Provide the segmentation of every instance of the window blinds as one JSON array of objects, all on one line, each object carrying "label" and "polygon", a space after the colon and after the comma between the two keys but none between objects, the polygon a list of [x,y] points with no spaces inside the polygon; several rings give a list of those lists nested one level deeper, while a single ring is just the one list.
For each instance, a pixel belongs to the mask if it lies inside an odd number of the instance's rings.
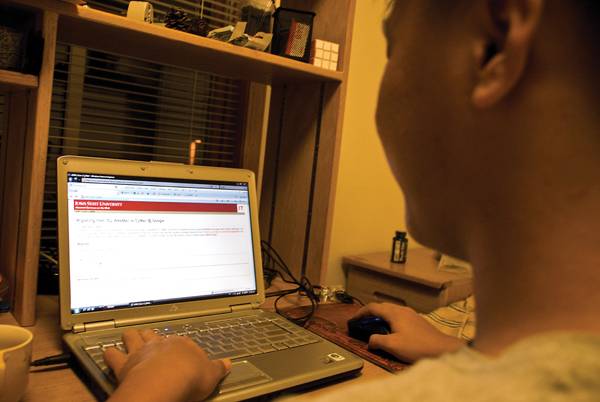
[{"label": "window blinds", "polygon": [[[41,241],[41,250],[48,255],[56,255],[56,158],[65,154],[128,159],[187,163],[189,142],[200,138],[202,143],[197,150],[195,164],[234,167],[239,166],[243,109],[243,85],[239,81],[205,72],[156,63],[127,56],[60,43],[57,47],[52,100]],[[204,0],[204,15],[212,26],[220,26],[236,21],[239,13],[236,1]],[[200,15],[203,0],[152,1],[157,15],[164,14],[171,6],[179,7],[192,14]],[[92,0],[87,2],[89,6],[111,12],[124,14],[129,2],[124,0]]]}]

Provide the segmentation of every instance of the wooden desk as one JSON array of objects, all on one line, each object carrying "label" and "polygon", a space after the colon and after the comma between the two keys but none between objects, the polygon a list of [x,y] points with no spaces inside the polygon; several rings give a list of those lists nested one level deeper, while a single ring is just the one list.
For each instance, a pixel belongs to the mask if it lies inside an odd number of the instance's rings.
[{"label": "wooden desk", "polygon": [[[71,369],[60,369],[56,370],[40,368],[33,368],[30,374],[28,388],[23,402],[40,402],[68,401],[88,402],[97,400],[87,387]],[[61,340],[62,332],[59,324],[58,309],[58,298],[54,296],[38,296],[37,303],[37,322],[35,326],[27,328],[34,333],[33,350],[33,360],[56,354],[62,353]],[[366,361],[362,374],[358,377],[343,382],[317,388],[306,393],[310,394],[315,393],[321,394],[344,386],[349,383],[363,382],[375,378],[392,375],[384,370]],[[10,314],[0,314],[0,324],[6,324],[19,325]],[[288,302],[292,305],[301,304],[294,296],[288,296]],[[271,300],[265,304],[268,307]]]},{"label": "wooden desk", "polygon": [[[96,400],[86,386],[71,369],[60,369],[56,370],[40,368],[32,368],[29,378],[29,384],[23,402],[48,401],[92,401]],[[56,354],[62,353],[61,341],[62,331],[59,324],[59,313],[58,298],[54,296],[38,296],[36,309],[37,313],[36,325],[28,328],[34,335],[32,359],[37,359]],[[0,323],[18,325],[10,314],[1,314]]]}]

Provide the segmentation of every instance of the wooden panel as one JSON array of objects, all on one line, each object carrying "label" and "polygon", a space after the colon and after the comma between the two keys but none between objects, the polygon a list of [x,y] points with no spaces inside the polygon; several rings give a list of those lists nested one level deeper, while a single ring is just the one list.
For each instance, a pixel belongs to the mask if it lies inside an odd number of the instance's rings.
[{"label": "wooden panel", "polygon": [[310,85],[289,85],[285,87],[281,105],[272,104],[271,116],[280,109],[281,119],[270,127],[268,148],[270,177],[265,183],[263,205],[261,212],[268,211],[268,222],[263,216],[263,233],[267,233],[265,238],[281,255],[294,273],[300,274],[304,255],[305,232],[309,207],[309,197],[311,184],[312,170],[319,101],[319,84]]},{"label": "wooden panel", "polygon": [[269,115],[271,91],[271,87],[267,85],[251,82],[248,89],[247,108],[245,131],[245,139],[242,154],[242,167],[253,171],[256,176],[257,193],[260,200],[264,167],[264,162]]},{"label": "wooden panel", "polygon": [[323,96],[323,110],[321,122],[320,149],[314,185],[314,199],[312,215],[311,236],[307,252],[306,272],[307,276],[317,283],[325,282],[329,250],[331,229],[339,162],[339,155],[341,143],[344,102],[346,91],[346,85],[333,86],[325,85]]},{"label": "wooden panel", "polygon": [[4,176],[3,187],[0,191],[3,197],[1,216],[2,227],[0,234],[0,270],[7,280],[10,287],[8,299],[14,304],[15,287],[17,275],[17,256],[19,221],[19,213],[21,206],[21,186],[24,145],[27,128],[27,119],[29,92],[20,92],[8,95],[8,114],[7,129],[2,146],[6,148],[6,157],[0,173]]},{"label": "wooden panel", "polygon": [[[308,96],[300,90],[292,90],[290,98],[286,103],[284,115],[291,112],[289,107],[310,109],[315,105],[323,104],[321,114],[314,110],[311,116],[303,116],[319,124],[318,157],[315,174],[312,178],[312,186],[313,190],[311,216],[306,216],[309,210],[306,204],[303,209],[289,204],[282,208],[283,202],[277,202],[278,208],[285,213],[280,217],[284,219],[291,214],[298,215],[303,213],[306,217],[305,224],[298,226],[287,225],[285,230],[297,232],[306,231],[306,225],[311,225],[306,239],[304,263],[305,274],[314,283],[323,283],[326,275],[338,167],[346,89],[347,67],[344,72],[344,80],[341,84],[325,83],[321,89],[316,86],[311,90],[317,93],[322,89],[322,98]],[[349,62],[355,2],[342,0],[322,1],[287,0],[282,2],[283,6],[302,9],[312,9],[317,13],[313,37],[340,43],[340,66],[348,66]],[[296,164],[296,169],[280,170],[279,175],[283,176],[294,175],[290,180],[305,183],[306,179],[311,180],[312,165],[307,163],[304,157],[288,160],[287,164]],[[313,138],[317,135],[316,126],[310,128],[289,124],[284,127],[285,136],[302,138],[307,136]],[[296,241],[298,235],[287,235],[287,241]],[[286,249],[290,258],[298,258],[295,252]],[[276,198],[283,190],[278,188]],[[314,155],[314,150],[304,150]],[[294,248],[289,245],[281,247]],[[337,23],[327,23],[334,20]],[[283,159],[289,157],[284,154]]]},{"label": "wooden panel", "polygon": [[54,68],[58,15],[50,12],[44,12],[43,21],[43,29],[44,45],[42,67],[39,78],[39,86],[34,96],[30,97],[27,135],[25,141],[25,155],[23,167],[22,212],[19,227],[19,244],[17,258],[17,271],[14,313],[17,320],[23,325],[33,325],[35,321],[35,301],[36,293],[41,225],[43,206],[43,194],[45,173],[51,99]]},{"label": "wooden panel", "polygon": [[341,81],[342,73],[322,69],[308,64],[266,53],[244,48],[155,25],[130,20],[123,17],[85,7],[77,6],[54,0],[12,0],[18,3],[52,10],[60,14],[59,39],[63,41],[90,48],[118,53],[163,63],[196,69],[237,78],[267,83],[293,80],[298,81]]},{"label": "wooden panel", "polygon": [[276,201],[276,185],[278,173],[276,168],[278,164],[278,160],[281,130],[283,105],[285,101],[285,87],[280,85],[272,86],[269,116],[268,131],[264,164],[264,171],[260,199],[260,211],[259,215],[261,234],[261,240],[270,241],[272,232],[271,224],[273,223],[271,217],[273,208]]},{"label": "wooden panel", "polygon": [[8,90],[21,89],[27,89],[36,88],[38,85],[38,77],[33,75],[25,74],[20,73],[6,70],[0,70],[0,89],[4,91]]},{"label": "wooden panel", "polygon": [[[8,104],[9,98],[8,94],[4,94],[0,93],[0,228],[2,227],[3,206],[5,177],[7,174],[6,164],[8,133]],[[0,250],[1,248],[1,243],[2,231],[0,230]],[[0,264],[0,273],[2,268]]]},{"label": "wooden panel", "polygon": [[313,235],[308,249],[307,276],[320,283],[325,282],[329,253],[330,239],[336,188],[343,125],[348,74],[349,70],[355,9],[355,0],[338,0],[323,2],[313,0],[315,9],[326,21],[340,21],[340,24],[318,24],[315,28],[315,36],[340,43],[340,50],[339,69],[344,70],[344,79],[341,85],[324,84],[324,109],[322,115],[321,127],[322,133],[320,145],[321,149],[315,182],[315,203],[313,207],[313,216],[318,218],[313,223]]}]

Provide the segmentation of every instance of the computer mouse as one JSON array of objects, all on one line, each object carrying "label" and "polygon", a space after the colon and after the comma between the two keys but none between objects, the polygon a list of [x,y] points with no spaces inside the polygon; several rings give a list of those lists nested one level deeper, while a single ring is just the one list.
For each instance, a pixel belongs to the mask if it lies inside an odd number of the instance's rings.
[{"label": "computer mouse", "polygon": [[347,322],[348,330],[348,335],[351,337],[362,341],[368,343],[370,336],[376,334],[386,335],[391,333],[391,328],[387,321],[380,317],[371,315],[351,319]]}]

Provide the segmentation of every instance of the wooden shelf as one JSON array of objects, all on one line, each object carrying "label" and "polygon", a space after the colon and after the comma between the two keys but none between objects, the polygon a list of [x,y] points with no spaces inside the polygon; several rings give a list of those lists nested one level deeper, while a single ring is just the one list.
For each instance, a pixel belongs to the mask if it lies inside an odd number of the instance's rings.
[{"label": "wooden shelf", "polygon": [[124,17],[56,0],[13,0],[18,3],[59,13],[59,27],[58,36],[60,41],[105,51],[118,53],[167,64],[197,69],[235,78],[265,83],[298,82],[342,82],[343,72],[325,70],[315,66],[263,52],[244,48],[159,26],[130,20]]},{"label": "wooden shelf", "polygon": [[33,75],[25,74],[20,73],[6,70],[0,70],[0,89],[4,90],[25,89],[32,89],[38,87],[38,77]]},{"label": "wooden shelf", "polygon": [[[337,173],[342,134],[342,124],[356,0],[281,0],[282,6],[311,10],[319,16],[314,25],[314,37],[340,43],[339,73],[266,53],[242,48],[154,25],[133,21],[123,17],[73,4],[73,0],[0,0],[31,11],[36,15],[36,26],[42,30],[44,41],[41,70],[38,77],[0,73],[0,91],[6,86],[11,94],[9,104],[11,117],[6,131],[10,144],[10,163],[4,163],[3,201],[2,242],[0,249],[0,271],[10,273],[14,287],[12,316],[22,325],[32,325],[35,320],[35,302],[43,205],[49,126],[57,40],[89,48],[240,79],[248,84],[240,114],[244,114],[243,166],[255,169],[261,176],[261,225],[276,242],[275,246],[298,275],[302,270],[315,283],[323,282],[327,268]],[[274,84],[269,88],[260,83]]]}]

